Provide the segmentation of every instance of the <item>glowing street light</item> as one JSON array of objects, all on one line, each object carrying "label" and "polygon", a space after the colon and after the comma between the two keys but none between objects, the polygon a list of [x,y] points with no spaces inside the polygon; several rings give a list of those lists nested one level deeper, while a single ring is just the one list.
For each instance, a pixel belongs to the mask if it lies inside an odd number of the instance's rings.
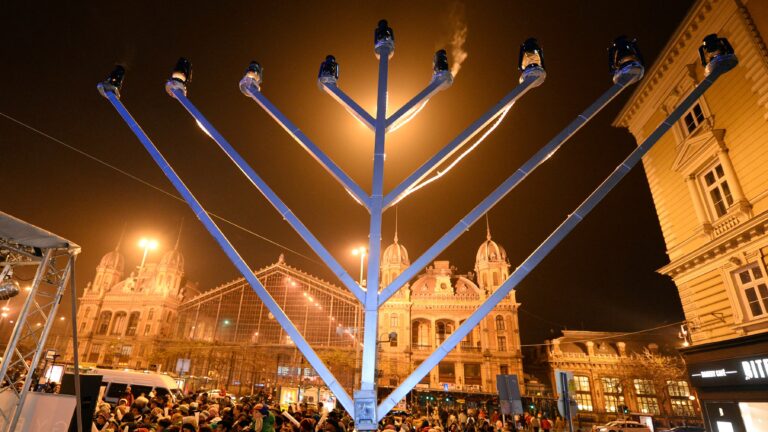
[{"label": "glowing street light", "polygon": [[367,253],[367,249],[362,246],[352,250],[352,254],[355,256],[360,256],[360,276],[359,283],[361,287],[364,286],[364,260]]},{"label": "glowing street light", "polygon": [[159,245],[157,241],[153,239],[143,238],[139,241],[138,246],[144,249],[142,260],[140,266],[141,269],[143,269],[149,250],[153,250],[157,249],[158,245]]}]

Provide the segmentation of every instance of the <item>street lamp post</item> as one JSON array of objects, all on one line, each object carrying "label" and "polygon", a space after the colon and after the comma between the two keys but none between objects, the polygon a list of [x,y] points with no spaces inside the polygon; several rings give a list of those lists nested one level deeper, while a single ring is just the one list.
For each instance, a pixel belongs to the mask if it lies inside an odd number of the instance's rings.
[{"label": "street lamp post", "polygon": [[364,272],[364,266],[365,258],[367,254],[367,249],[362,246],[352,250],[352,254],[355,256],[360,256],[360,272],[359,283],[361,287],[365,287]]},{"label": "street lamp post", "polygon": [[158,243],[155,239],[142,238],[138,244],[144,250],[142,260],[140,266],[140,270],[144,268],[144,267],[149,250],[154,250],[158,248]]}]

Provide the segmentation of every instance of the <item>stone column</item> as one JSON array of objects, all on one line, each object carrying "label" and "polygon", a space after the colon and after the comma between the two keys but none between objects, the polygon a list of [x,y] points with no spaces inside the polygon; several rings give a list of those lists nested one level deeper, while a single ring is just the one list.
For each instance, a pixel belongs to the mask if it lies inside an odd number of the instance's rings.
[{"label": "stone column", "polygon": [[730,158],[728,154],[728,150],[725,146],[721,146],[717,153],[718,160],[722,167],[735,205],[738,205],[740,210],[747,213],[751,207],[743,192],[737,177]]},{"label": "stone column", "polygon": [[693,175],[688,175],[685,180],[689,191],[697,219],[704,229],[705,233],[711,229],[709,221],[701,201],[701,196],[697,187],[697,177]]}]

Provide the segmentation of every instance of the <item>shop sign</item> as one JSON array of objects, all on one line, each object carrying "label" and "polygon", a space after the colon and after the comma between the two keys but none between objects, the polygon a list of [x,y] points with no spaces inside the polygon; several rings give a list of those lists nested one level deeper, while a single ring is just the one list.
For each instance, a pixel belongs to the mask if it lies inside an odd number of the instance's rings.
[{"label": "shop sign", "polygon": [[700,387],[730,385],[752,385],[756,384],[761,385],[768,384],[768,357],[758,357],[756,358],[750,358],[730,359],[714,362],[694,364],[689,366],[691,382],[694,386]]}]

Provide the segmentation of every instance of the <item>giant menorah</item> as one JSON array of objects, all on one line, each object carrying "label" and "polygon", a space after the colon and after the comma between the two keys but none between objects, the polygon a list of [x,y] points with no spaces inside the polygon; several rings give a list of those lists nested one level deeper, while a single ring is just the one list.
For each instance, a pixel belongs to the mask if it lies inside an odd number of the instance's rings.
[{"label": "giant menorah", "polygon": [[321,65],[317,84],[340,103],[354,116],[374,132],[372,191],[368,194],[286,117],[261,93],[262,67],[256,62],[251,63],[239,85],[241,92],[254,100],[269,114],[340,183],[356,202],[370,213],[369,238],[369,263],[366,288],[357,283],[312,233],[191,102],[187,95],[192,70],[190,61],[183,58],[179,60],[166,87],[167,92],[181,104],[249,180],[364,306],[363,350],[360,386],[350,397],[292,322],[266,290],[234,247],[120,101],[119,93],[126,70],[119,65],[97,89],[109,100],[205,227],[215,239],[308,361],[354,418],[357,430],[375,430],[378,422],[426,375],[575,228],[578,224],[641,159],[649,150],[721,75],[736,66],[737,60],[728,41],[713,34],[706,37],[698,51],[706,76],[679,105],[511,274],[496,291],[394,390],[377,405],[376,379],[378,308],[538,167],[554,154],[562,145],[623,90],[643,77],[644,69],[635,41],[622,37],[615,40],[608,50],[613,85],[458,222],[388,285],[380,287],[380,261],[382,215],[387,209],[446,173],[480,142],[492,129],[491,123],[501,121],[508,110],[530,90],[542,84],[546,75],[541,47],[535,39],[528,39],[521,45],[518,66],[521,72],[520,82],[509,93],[386,195],[383,190],[386,135],[412,119],[435,94],[451,85],[452,79],[445,50],[440,50],[434,55],[432,80],[420,93],[388,117],[387,112],[388,65],[395,48],[394,32],[383,19],[374,32],[374,50],[379,63],[376,114],[371,116],[338,87],[338,65],[334,56],[328,56]]}]

